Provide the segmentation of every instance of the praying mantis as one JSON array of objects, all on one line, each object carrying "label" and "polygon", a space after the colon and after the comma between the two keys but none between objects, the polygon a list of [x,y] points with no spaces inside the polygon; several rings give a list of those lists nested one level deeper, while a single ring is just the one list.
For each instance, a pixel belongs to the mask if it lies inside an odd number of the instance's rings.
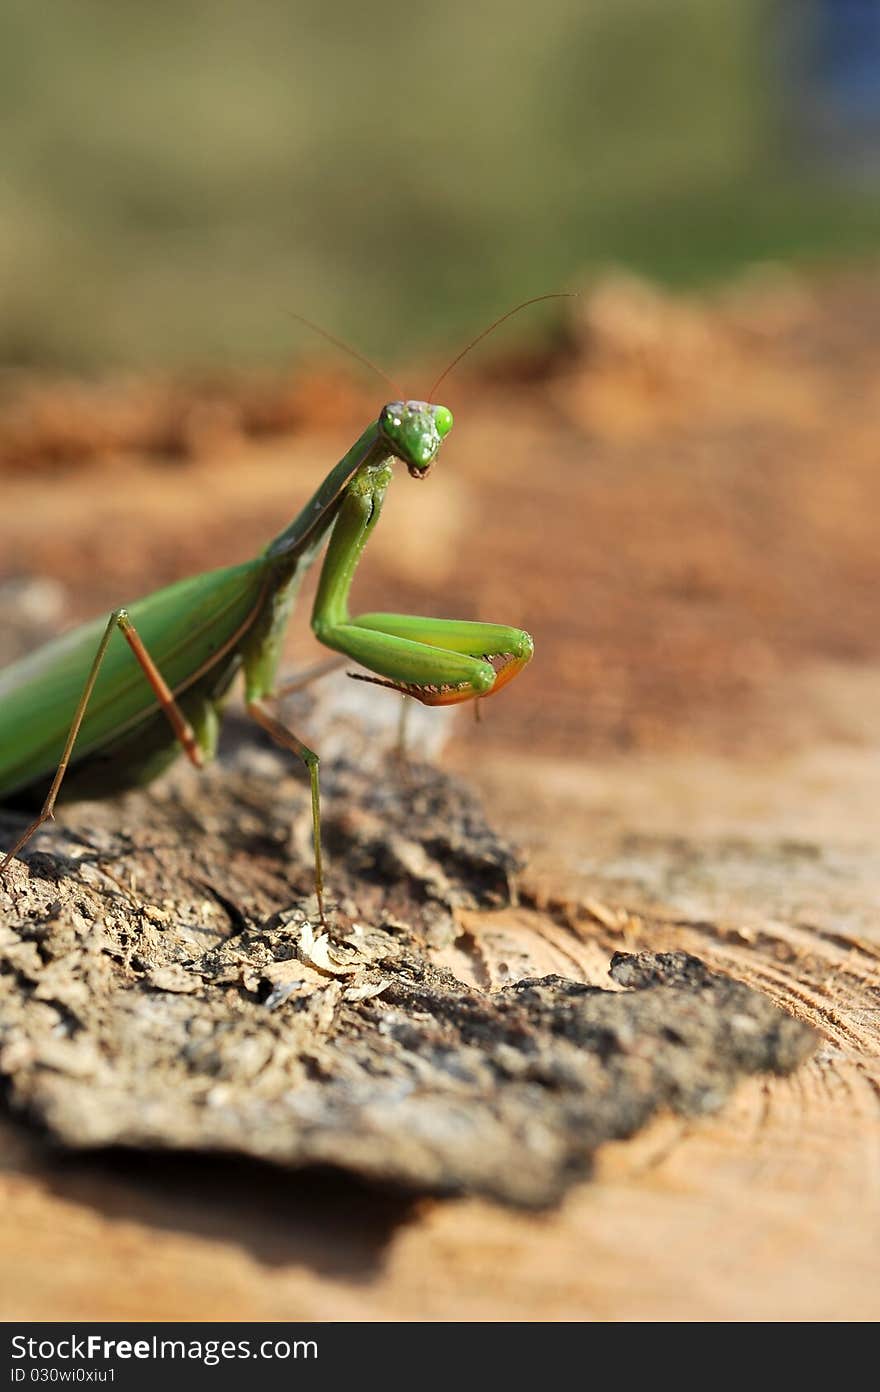
[{"label": "praying mantis", "polygon": [[[281,721],[273,707],[284,690],[276,681],[284,637],[302,579],[327,544],[310,623],[320,643],[365,667],[379,682],[432,707],[483,699],[500,691],[532,658],[533,644],[528,632],[503,625],[385,613],[349,614],[349,593],[359,559],[378,521],[397,460],[414,480],[427,477],[454,422],[449,408],[419,400],[396,400],[386,404],[289,525],[253,559],[185,579],[58,637],[0,673],[0,806],[38,812],[0,862],[1,875],[42,825],[51,820],[62,786],[67,801],[103,797],[151,782],[182,753],[199,769],[215,755],[224,706],[236,676],[243,674],[246,711],[275,741],[303,761],[310,780],[316,899],[320,921],[325,922],[318,755]],[[531,300],[504,315],[468,345],[468,349]]]}]

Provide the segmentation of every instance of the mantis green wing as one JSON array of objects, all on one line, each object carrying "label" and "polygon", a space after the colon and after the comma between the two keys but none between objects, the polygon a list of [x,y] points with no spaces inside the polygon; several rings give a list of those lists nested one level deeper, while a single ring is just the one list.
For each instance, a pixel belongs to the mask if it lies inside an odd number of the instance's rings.
[{"label": "mantis green wing", "polygon": [[[51,642],[0,673],[0,796],[11,793],[53,772],[58,763],[87,671],[107,622],[105,615]],[[246,563],[209,572],[174,584],[130,605],[130,616],[173,690],[187,685],[199,669],[212,660],[256,611],[267,563],[260,557]],[[155,711],[156,699],[120,632],[113,635],[77,740],[77,758],[84,758]]]}]

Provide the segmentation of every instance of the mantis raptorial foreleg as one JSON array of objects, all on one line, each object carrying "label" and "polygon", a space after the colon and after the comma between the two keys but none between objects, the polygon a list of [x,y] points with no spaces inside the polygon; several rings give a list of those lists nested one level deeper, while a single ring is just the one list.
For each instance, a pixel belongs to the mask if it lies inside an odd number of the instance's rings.
[{"label": "mantis raptorial foreleg", "polygon": [[[495,692],[529,661],[534,647],[528,634],[506,626],[371,612],[352,619],[348,611],[348,598],[358,560],[379,517],[391,473],[387,465],[362,468],[347,489],[330,540],[314,604],[311,626],[322,643],[353,658],[393,687],[430,705],[451,704]],[[498,671],[492,662],[500,658],[506,661]]]},{"label": "mantis raptorial foreleg", "polygon": [[126,610],[120,607],[111,613],[97,649],[73,718],[59,763],[39,815],[26,829],[0,863],[0,874],[45,822],[54,818],[54,807],[70,762],[72,752],[114,630],[118,628],[128,643],[176,737],[190,761],[200,769],[204,762],[197,736],[140,637]]},{"label": "mantis raptorial foreleg", "polygon": [[[390,678],[387,684],[429,705],[450,705],[499,690],[531,659],[533,646],[528,635],[517,629],[497,625],[392,614],[373,613],[362,615],[345,624],[334,627],[324,641],[337,643],[369,669]],[[503,659],[505,664],[496,670],[491,659]]]}]

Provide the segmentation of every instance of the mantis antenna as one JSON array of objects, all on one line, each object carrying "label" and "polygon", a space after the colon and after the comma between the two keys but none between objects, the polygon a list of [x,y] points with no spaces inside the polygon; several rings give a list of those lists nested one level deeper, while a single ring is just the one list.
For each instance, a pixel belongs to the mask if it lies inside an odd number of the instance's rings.
[{"label": "mantis antenna", "polygon": [[[566,298],[577,298],[576,292],[549,292],[521,302],[503,314],[477,335],[456,355],[432,385],[428,397],[432,400],[437,388],[470,351],[510,318],[529,306],[553,299]],[[361,364],[369,369],[388,383],[401,398],[405,395],[396,382],[370,359],[343,340],[296,311],[286,310],[287,316],[300,323]]]},{"label": "mantis antenna", "polygon": [[540,302],[558,298],[577,298],[576,292],[550,292],[526,300],[517,305],[498,318],[468,343],[449,364],[433,384],[429,393],[429,399],[433,400],[436,390],[450,373],[473,348],[507,320],[525,308]]},{"label": "mantis antenna", "polygon": [[398,396],[403,396],[398,385],[387,373],[368,358],[345,342],[298,312],[286,310],[287,316],[299,322],[343,352],[384,379],[394,390]]}]

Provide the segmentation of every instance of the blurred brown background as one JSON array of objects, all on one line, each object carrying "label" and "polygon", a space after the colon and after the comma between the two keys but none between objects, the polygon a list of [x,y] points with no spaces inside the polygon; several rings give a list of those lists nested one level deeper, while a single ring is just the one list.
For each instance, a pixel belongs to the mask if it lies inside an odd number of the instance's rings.
[{"label": "blurred brown background", "polygon": [[[560,287],[580,296],[525,311],[443,385],[458,423],[428,483],[396,482],[357,584],[362,606],[521,623],[537,640],[534,664],[473,724],[459,718],[445,757],[483,789],[499,822],[531,850],[522,912],[490,930],[529,943],[534,968],[592,979],[615,945],[684,946],[761,987],[822,1030],[828,1047],[792,1081],[749,1084],[716,1122],[663,1124],[637,1145],[611,1149],[599,1180],[551,1220],[511,1217],[475,1203],[426,1206],[411,1225],[377,1233],[368,1261],[332,1216],[294,1208],[268,1256],[241,1236],[273,1218],[251,1211],[235,1176],[200,1197],[195,1172],[175,1171],[162,1198],[135,1172],[57,1171],[10,1130],[7,1269],[27,1270],[4,1294],[11,1315],[138,1317],[253,1317],[876,1318],[878,1210],[872,1167],[877,1144],[880,631],[877,578],[880,171],[876,168],[880,18],[877,5],[718,0],[554,0],[542,7],[452,4],[429,16],[388,0],[376,6],[157,4],[144,11],[66,0],[46,16],[15,0],[4,9],[0,67],[5,155],[0,194],[0,252],[8,277],[0,335],[0,653],[8,659],[60,628],[191,572],[245,558],[280,528],[380,406],[385,391],[286,315],[302,311],[382,362],[419,396],[459,345],[519,299]],[[306,593],[291,631],[290,667],[312,660]],[[136,1253],[140,1285],[129,1292],[127,1251]],[[372,1205],[346,1196],[356,1228]],[[315,1265],[329,1245],[339,1269]]]}]

